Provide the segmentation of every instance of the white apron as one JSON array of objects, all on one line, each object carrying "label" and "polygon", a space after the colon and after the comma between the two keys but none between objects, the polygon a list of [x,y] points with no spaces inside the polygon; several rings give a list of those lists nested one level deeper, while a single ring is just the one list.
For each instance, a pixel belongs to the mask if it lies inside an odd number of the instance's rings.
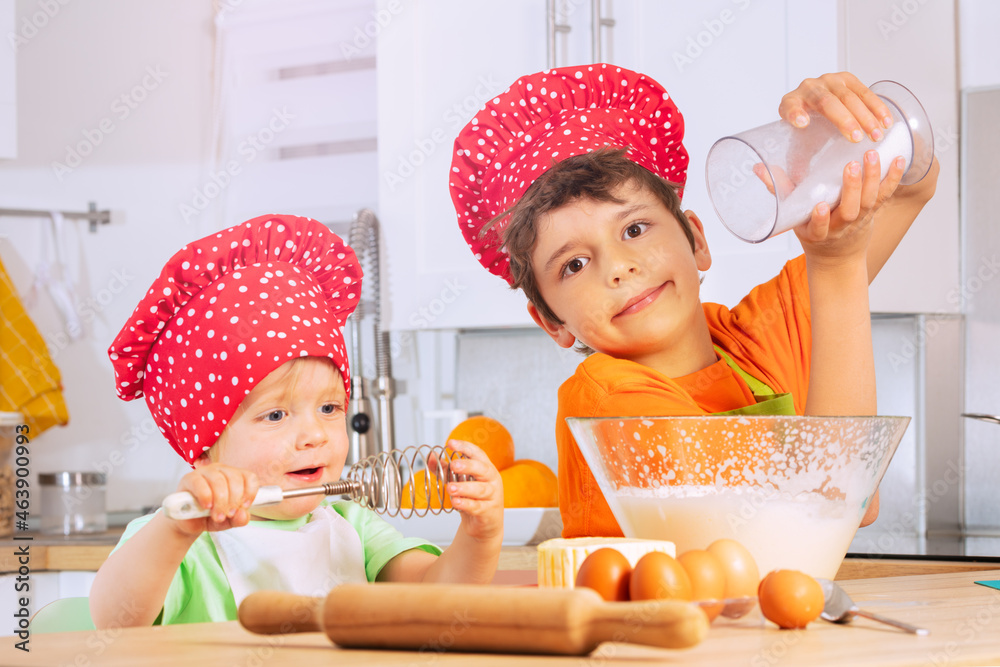
[{"label": "white apron", "polygon": [[358,534],[349,522],[328,506],[315,509],[308,523],[294,531],[262,527],[254,524],[210,534],[231,587],[237,607],[252,591],[274,590],[315,597],[324,596],[335,586],[345,583],[367,583],[363,548]]}]

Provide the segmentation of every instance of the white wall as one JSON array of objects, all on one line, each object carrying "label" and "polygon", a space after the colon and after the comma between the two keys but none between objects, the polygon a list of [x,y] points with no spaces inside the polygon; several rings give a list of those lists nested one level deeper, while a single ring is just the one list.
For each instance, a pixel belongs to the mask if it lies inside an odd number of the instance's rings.
[{"label": "white wall", "polygon": [[992,0],[960,0],[958,5],[959,9],[959,39],[960,85],[962,89],[1000,85],[1000,40],[997,40],[997,30],[1000,25],[1000,4]]},{"label": "white wall", "polygon": [[[25,31],[17,54],[19,158],[0,161],[0,207],[85,210],[89,201],[123,214],[123,221],[88,233],[86,222],[71,223],[65,241],[73,272],[78,275],[77,296],[87,331],[84,339],[69,343],[64,325],[45,294],[28,311],[50,345],[62,374],[71,420],[69,427],[52,429],[38,437],[32,448],[32,471],[110,469],[108,508],[114,510],[150,505],[173,489],[186,466],[156,431],[143,401],[125,403],[116,398],[107,348],[167,258],[201,231],[183,223],[177,207],[205,177],[209,142],[213,48],[212,2],[132,2],[128,0],[92,0],[62,5],[36,32],[25,27],[40,7],[34,0],[18,0],[16,29]],[[42,219],[0,218],[0,255],[22,294],[29,289],[40,250]],[[65,163],[70,149],[89,153],[77,167],[59,177],[52,162]]]},{"label": "white wall", "polygon": [[[989,0],[962,0],[960,16],[963,102],[966,106],[963,117],[963,186],[964,261],[961,291],[965,315],[965,411],[973,413],[1000,414],[1000,386],[995,379],[1000,363],[1000,351],[997,346],[1000,317],[1000,281],[996,280],[1000,258],[1000,228],[997,224],[997,207],[1000,201],[997,189],[1000,167],[997,157],[1000,141],[997,127],[1000,122],[1000,43],[995,37],[1000,21],[1000,4]],[[1000,491],[996,483],[996,472],[1000,464],[1000,425],[966,419],[964,424],[965,520],[970,531],[983,535],[982,542],[1000,543]]]},{"label": "white wall", "polygon": [[[16,138],[17,117],[16,88],[16,65],[17,53],[15,48],[0,50],[0,158],[11,158],[17,154]],[[15,31],[15,5],[14,0],[0,0],[0,35],[9,35]]]}]

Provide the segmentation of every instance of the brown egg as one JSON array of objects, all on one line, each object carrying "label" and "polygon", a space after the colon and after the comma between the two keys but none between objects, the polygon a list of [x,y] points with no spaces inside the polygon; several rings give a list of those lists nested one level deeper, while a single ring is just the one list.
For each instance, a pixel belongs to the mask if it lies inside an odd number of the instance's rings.
[{"label": "brown egg", "polygon": [[758,594],[760,607],[765,617],[785,629],[794,629],[803,628],[818,617],[824,608],[824,595],[821,585],[812,577],[799,571],[785,570],[777,570],[767,574],[760,583]]},{"label": "brown egg", "polygon": [[626,557],[617,550],[610,548],[601,548],[588,555],[578,570],[575,582],[576,587],[587,587],[597,591],[605,601],[627,601],[629,597],[629,582],[632,568]]},{"label": "brown egg", "polygon": [[[693,599],[697,601],[722,600],[726,589],[726,576],[723,567],[717,558],[711,553],[705,550],[690,550],[679,556],[677,560],[686,572],[690,581]],[[714,605],[702,604],[702,608],[711,620],[718,616],[724,606],[721,602]]]},{"label": "brown egg", "polygon": [[719,539],[712,543],[707,550],[715,556],[723,567],[726,577],[725,598],[737,598],[747,596],[755,596],[760,580],[759,570],[753,557],[747,549],[737,541],[729,539]]},{"label": "brown egg", "polygon": [[629,589],[632,600],[661,599],[669,599],[692,600],[692,592],[691,583],[683,567],[673,557],[661,552],[649,552],[641,557],[633,569]]}]

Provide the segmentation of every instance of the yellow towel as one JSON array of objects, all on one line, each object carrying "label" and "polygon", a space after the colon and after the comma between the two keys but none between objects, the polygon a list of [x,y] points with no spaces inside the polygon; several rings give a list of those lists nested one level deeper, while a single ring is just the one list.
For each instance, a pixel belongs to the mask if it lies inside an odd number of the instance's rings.
[{"label": "yellow towel", "polygon": [[52,426],[68,424],[69,416],[62,392],[61,375],[50,356],[45,342],[26,312],[1,261],[0,264],[0,411],[20,412],[29,428],[29,437],[35,437]]}]

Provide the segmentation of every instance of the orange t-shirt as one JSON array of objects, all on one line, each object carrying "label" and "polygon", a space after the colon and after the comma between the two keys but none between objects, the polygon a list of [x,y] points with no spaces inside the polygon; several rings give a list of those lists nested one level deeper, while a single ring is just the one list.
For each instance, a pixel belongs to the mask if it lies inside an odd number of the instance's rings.
[{"label": "orange t-shirt", "polygon": [[[743,379],[721,359],[704,369],[680,378],[671,378],[638,363],[595,352],[579,365],[575,373],[560,387],[556,434],[559,458],[558,485],[564,537],[623,535],[566,423],[565,417],[664,416],[702,415],[742,408],[755,403],[754,395]],[[768,385],[775,393],[792,393],[797,415],[803,412],[807,395],[811,344],[811,327],[805,259],[801,256],[787,262],[777,277],[755,288],[732,311],[718,304],[704,303],[703,307],[713,342],[727,353],[743,371]]]}]

